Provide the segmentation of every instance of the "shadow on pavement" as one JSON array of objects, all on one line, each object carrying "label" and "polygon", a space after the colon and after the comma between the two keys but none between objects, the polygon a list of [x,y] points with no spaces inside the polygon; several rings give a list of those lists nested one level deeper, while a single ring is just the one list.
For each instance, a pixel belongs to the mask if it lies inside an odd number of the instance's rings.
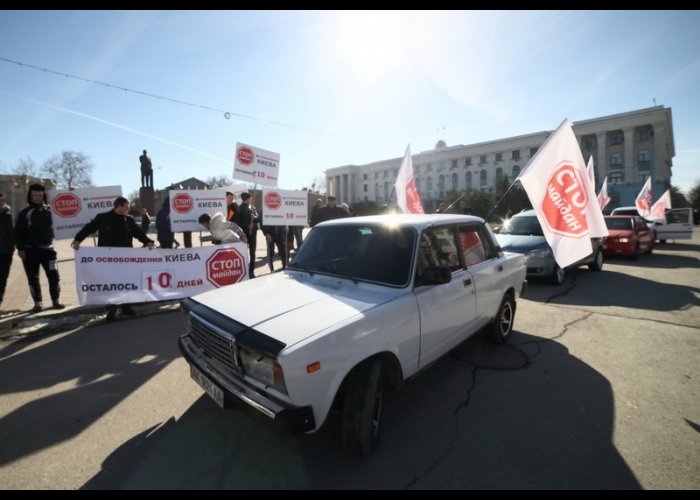
[{"label": "shadow on pavement", "polygon": [[[138,329],[130,328],[127,322],[104,324],[75,331],[60,338],[52,339],[46,336],[26,342],[19,340],[3,349],[0,364],[0,394],[4,396],[27,391],[54,390],[51,395],[39,398],[18,408],[0,419],[0,466],[74,437],[146,382],[179,355],[173,332],[158,328],[162,315],[143,318],[148,337]],[[36,346],[24,352],[17,351],[40,340],[49,340],[45,345]],[[65,389],[55,393],[55,385],[65,384]]]},{"label": "shadow on pavement", "polygon": [[284,438],[273,433],[256,418],[238,408],[223,412],[205,394],[178,420],[171,419],[161,425],[137,435],[113,452],[102,464],[102,470],[82,487],[86,489],[119,488],[215,489],[230,488],[378,489],[434,488],[511,489],[551,488],[582,489],[638,489],[640,485],[612,443],[614,421],[613,396],[609,382],[599,373],[570,354],[561,343],[516,332],[511,345],[495,346],[478,337],[467,341],[420,376],[405,384],[400,394],[393,393],[387,398],[382,440],[371,457],[346,456],[340,445],[337,416],[330,417],[322,429],[315,434]]}]

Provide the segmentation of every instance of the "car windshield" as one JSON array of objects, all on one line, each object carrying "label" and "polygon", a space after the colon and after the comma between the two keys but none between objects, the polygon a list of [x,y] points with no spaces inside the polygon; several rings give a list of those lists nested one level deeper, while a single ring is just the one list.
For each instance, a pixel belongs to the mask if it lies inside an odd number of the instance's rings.
[{"label": "car windshield", "polygon": [[314,228],[306,239],[288,267],[312,273],[319,273],[340,276],[357,281],[365,281],[401,287],[405,286],[409,283],[414,251],[416,234],[412,228],[400,228],[381,225],[334,225]]},{"label": "car windshield", "polygon": [[605,222],[608,229],[633,229],[632,218],[605,218]]},{"label": "car windshield", "polygon": [[538,220],[535,216],[519,216],[508,219],[504,224],[499,233],[500,234],[525,235],[544,236]]}]

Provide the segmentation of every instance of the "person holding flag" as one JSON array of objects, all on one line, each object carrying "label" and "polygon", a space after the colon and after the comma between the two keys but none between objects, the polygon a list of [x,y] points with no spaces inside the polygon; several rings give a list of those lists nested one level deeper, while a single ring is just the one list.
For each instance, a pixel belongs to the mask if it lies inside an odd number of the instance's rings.
[{"label": "person holding flag", "polygon": [[607,175],[604,180],[597,198],[601,211],[602,212],[607,205],[611,200],[608,194],[607,187]]},{"label": "person holding flag", "polygon": [[423,214],[424,212],[418,191],[416,190],[413,173],[412,157],[410,151],[410,143],[407,147],[401,166],[398,173],[395,185],[395,190],[397,198],[397,204],[403,213]]}]

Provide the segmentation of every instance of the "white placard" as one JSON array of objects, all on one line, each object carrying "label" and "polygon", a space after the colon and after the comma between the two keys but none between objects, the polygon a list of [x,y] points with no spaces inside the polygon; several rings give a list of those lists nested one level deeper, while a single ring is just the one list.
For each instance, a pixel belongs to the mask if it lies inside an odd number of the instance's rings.
[{"label": "white placard", "polygon": [[47,194],[47,200],[51,208],[54,233],[56,239],[73,239],[78,232],[99,213],[106,212],[112,209],[114,200],[123,194],[121,186],[107,186],[99,187],[82,188],[71,190],[64,190],[50,189]]},{"label": "white placard", "polygon": [[306,191],[287,190],[265,189],[262,194],[263,202],[263,225],[277,225],[304,226],[308,225],[308,195]]},{"label": "white placard", "polygon": [[206,213],[212,216],[217,212],[222,213],[225,217],[227,212],[226,195],[227,187],[207,190],[171,190],[169,194],[170,198],[170,211],[171,229],[173,232],[192,231],[200,231],[204,229],[202,225],[198,223],[198,219],[201,214]]},{"label": "white placard", "polygon": [[268,186],[278,186],[280,156],[279,154],[262,149],[240,143],[236,143],[236,148],[234,164],[233,178],[252,183]]},{"label": "white placard", "polygon": [[90,247],[82,247],[75,253],[76,287],[80,305],[99,304],[116,304],[180,299],[213,289],[234,284],[248,279],[248,246],[243,243],[226,244],[184,249],[165,249]]}]

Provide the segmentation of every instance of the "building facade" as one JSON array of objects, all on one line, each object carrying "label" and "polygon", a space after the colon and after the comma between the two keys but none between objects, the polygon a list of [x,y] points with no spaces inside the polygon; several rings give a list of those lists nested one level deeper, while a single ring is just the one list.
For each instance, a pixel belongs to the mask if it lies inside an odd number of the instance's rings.
[{"label": "building facade", "polygon": [[[573,128],[585,160],[593,156],[596,174],[596,193],[604,180],[608,176],[608,192],[612,199],[610,206],[632,205],[646,178],[652,176],[654,200],[671,185],[672,160],[675,155],[671,108],[657,106],[649,108],[576,122]],[[511,183],[552,132],[540,132],[520,136],[468,145],[448,146],[442,141],[437,142],[435,149],[412,155],[416,187],[427,210],[432,210],[444,199],[450,190],[460,191],[466,188],[495,192],[506,176]],[[337,196],[338,202],[355,203],[362,201],[374,201],[382,205],[396,200],[392,192],[403,157],[399,157],[363,165],[348,165],[329,169],[325,171],[328,193]]]}]

